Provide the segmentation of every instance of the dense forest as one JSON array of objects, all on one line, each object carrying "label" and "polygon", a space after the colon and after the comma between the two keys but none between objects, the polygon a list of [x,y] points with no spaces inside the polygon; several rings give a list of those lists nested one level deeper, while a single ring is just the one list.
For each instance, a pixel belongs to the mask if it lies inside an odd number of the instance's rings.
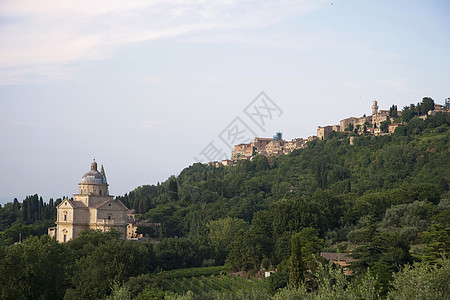
[{"label": "dense forest", "polygon": [[[402,116],[406,123],[390,135],[375,136],[350,132],[340,133],[332,132],[326,140],[309,142],[307,148],[293,151],[289,156],[271,157],[257,156],[228,167],[215,167],[197,163],[162,183],[139,187],[118,199],[137,212],[139,218],[162,224],[158,242],[126,242],[115,239],[116,233],[87,232],[78,238],[65,244],[59,244],[43,235],[54,219],[57,201],[46,204],[37,195],[29,197],[20,203],[16,200],[0,209],[0,299],[34,298],[55,299],[133,299],[319,299],[335,297],[343,299],[404,299],[418,297],[422,299],[442,299],[450,294],[448,279],[450,275],[450,200],[449,196],[450,166],[450,114],[438,113],[425,119],[419,118],[430,104],[429,97],[420,103],[404,107]],[[328,262],[318,254],[323,251],[351,254],[355,260],[347,271]],[[250,280],[262,271],[277,270],[263,282]],[[249,278],[247,282],[230,281],[228,274],[242,274]],[[14,245],[19,233],[36,236]],[[353,146],[349,142],[349,136],[354,136]]]}]

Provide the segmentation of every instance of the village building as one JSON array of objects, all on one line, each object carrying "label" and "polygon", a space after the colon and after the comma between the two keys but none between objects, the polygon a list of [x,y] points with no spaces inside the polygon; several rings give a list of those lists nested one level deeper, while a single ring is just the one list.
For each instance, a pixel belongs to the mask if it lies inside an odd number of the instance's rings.
[{"label": "village building", "polygon": [[357,119],[358,118],[353,117],[349,117],[351,118],[344,119],[340,121],[340,131],[343,132],[350,127],[350,125],[351,123],[353,127]]},{"label": "village building", "polygon": [[300,138],[293,139],[292,141],[285,141],[282,137],[282,132],[278,132],[271,138],[264,138],[256,137],[252,143],[243,144],[235,145],[231,157],[231,161],[222,161],[222,165],[229,165],[239,160],[245,159],[249,160],[256,155],[263,155],[267,157],[285,155],[290,153],[296,149],[301,149],[305,147],[307,140]]},{"label": "village building", "polygon": [[[145,220],[136,220],[135,218],[134,209],[133,212],[128,214],[127,230],[127,234],[126,236],[127,240],[148,240],[152,238],[156,238],[159,237],[160,231],[161,223],[156,223]],[[138,232],[138,228],[141,228],[140,232]]]},{"label": "village building", "polygon": [[232,151],[231,160],[236,161],[244,159],[250,159],[253,155],[253,151],[254,151],[253,147],[253,143],[247,143],[249,144],[242,143],[244,144],[235,145],[234,147],[234,151]]},{"label": "village building", "polygon": [[257,153],[259,153],[265,151],[266,146],[274,139],[270,138],[262,138],[256,137],[252,143],[254,145],[252,145],[255,149]]},{"label": "village building", "polygon": [[323,126],[325,127],[318,126],[317,129],[317,136],[319,140],[323,140],[327,138],[328,138],[328,136],[333,130],[333,126]]},{"label": "village building", "polygon": [[386,121],[389,116],[390,111],[388,110],[378,110],[379,107],[378,106],[377,101],[373,101],[372,110],[372,115],[371,117],[372,125],[379,128],[381,123],[382,122]]},{"label": "village building", "polygon": [[285,143],[285,153],[288,154],[297,149],[302,149],[306,147],[306,144],[307,140],[302,138],[295,138],[290,141]]},{"label": "village building", "polygon": [[121,202],[113,199],[115,197],[109,194],[108,185],[105,172],[102,165],[99,172],[97,169],[97,164],[94,159],[91,165],[91,169],[83,175],[79,184],[79,190],[78,194],[74,194],[72,199],[64,199],[57,207],[57,214],[56,227],[49,228],[48,233],[56,238],[57,242],[66,242],[79,236],[82,231],[91,229],[106,232],[113,228],[121,234],[122,239],[126,239],[127,219],[128,208]]},{"label": "village building", "polygon": [[351,275],[352,274],[351,269],[350,271],[348,267],[352,264],[351,263],[357,260],[352,257],[351,258],[351,254],[342,253],[322,252],[321,251],[320,256],[326,259],[333,261],[333,263],[342,266],[345,274],[347,275]]},{"label": "village building", "polygon": [[391,134],[395,132],[396,128],[399,128],[397,127],[402,126],[402,123],[392,123],[394,124],[389,124],[388,128],[388,132]]},{"label": "village building", "polygon": [[233,164],[233,161],[228,159],[224,159],[226,160],[222,160],[221,163],[223,166],[228,166]]},{"label": "village building", "polygon": [[279,156],[283,154],[284,154],[284,150],[285,142],[284,140],[273,140],[266,146],[265,151],[268,157],[269,156]]},{"label": "village building", "polygon": [[427,112],[428,117],[429,116],[433,116],[437,113],[441,112],[446,113],[450,113],[450,108],[446,108],[445,106],[439,104],[435,104],[434,107],[434,109]]}]

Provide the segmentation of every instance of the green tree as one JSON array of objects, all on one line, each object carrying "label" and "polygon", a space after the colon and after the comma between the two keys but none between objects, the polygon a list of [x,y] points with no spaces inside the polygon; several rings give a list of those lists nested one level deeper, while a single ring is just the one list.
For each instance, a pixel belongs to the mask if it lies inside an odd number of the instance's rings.
[{"label": "green tree", "polygon": [[209,231],[208,235],[212,245],[216,251],[216,255],[220,261],[224,261],[224,260],[228,254],[230,245],[233,241],[240,230],[245,230],[246,232],[249,228],[249,224],[245,221],[241,219],[228,217],[227,218],[221,219],[216,220],[208,222],[207,227]]},{"label": "green tree", "polygon": [[98,299],[103,298],[109,294],[111,290],[111,286],[116,282],[126,282],[130,276],[137,276],[150,270],[150,259],[149,248],[144,244],[137,242],[132,242],[115,239],[112,239],[100,245],[95,248],[90,255],[80,258],[75,265],[76,270],[72,278],[72,284],[73,288],[67,291],[65,297],[71,299]]},{"label": "green tree", "polygon": [[409,121],[416,115],[417,115],[416,108],[414,104],[409,105],[411,106],[405,106],[402,111],[402,119],[404,122],[408,122]]},{"label": "green tree", "polygon": [[258,257],[252,237],[249,231],[245,230],[240,230],[236,235],[233,240],[229,246],[229,254],[227,258],[226,263],[231,269],[236,270],[247,270],[256,268],[258,261]]},{"label": "green tree", "polygon": [[270,167],[268,158],[262,155],[258,155],[253,158],[252,163],[253,164],[255,165],[255,171],[261,171],[268,170]]},{"label": "green tree", "polygon": [[394,275],[393,287],[387,296],[387,299],[398,300],[420,299],[435,300],[447,299],[450,294],[450,286],[449,282],[450,274],[450,259],[444,258],[446,259],[439,259],[435,265],[431,265],[426,263],[415,263],[413,266],[407,265],[399,272]]},{"label": "green tree", "polygon": [[70,241],[66,244],[73,254],[76,260],[89,255],[97,249],[101,245],[103,245],[110,241],[119,239],[120,235],[119,231],[113,230],[109,231],[105,233],[99,230],[85,230],[87,231],[82,231],[78,237]]},{"label": "green tree", "polygon": [[178,199],[178,185],[175,176],[173,176],[169,179],[168,192],[168,197],[170,201],[177,201]]},{"label": "green tree", "polygon": [[298,286],[303,279],[309,267],[311,267],[310,263],[313,261],[314,257],[318,255],[323,245],[323,240],[318,237],[316,229],[310,227],[302,229],[299,233],[292,235],[291,240],[291,248],[292,246],[290,261],[290,267],[289,280],[294,286]]},{"label": "green tree", "polygon": [[450,227],[442,224],[433,224],[425,230],[422,234],[422,240],[425,244],[424,251],[417,256],[424,261],[432,262],[443,256],[448,257],[450,256]]},{"label": "green tree", "polygon": [[387,133],[388,131],[389,126],[391,123],[390,118],[387,118],[386,120],[380,123],[380,129],[383,133]]},{"label": "green tree", "polygon": [[39,237],[31,237],[23,241],[23,243],[0,248],[0,299],[61,299],[68,285],[68,276],[71,264],[71,256],[63,244],[59,244],[48,236]]},{"label": "green tree", "polygon": [[435,104],[433,99],[429,97],[424,97],[421,104],[422,112],[423,114],[427,114],[429,110],[434,110],[434,104]]}]

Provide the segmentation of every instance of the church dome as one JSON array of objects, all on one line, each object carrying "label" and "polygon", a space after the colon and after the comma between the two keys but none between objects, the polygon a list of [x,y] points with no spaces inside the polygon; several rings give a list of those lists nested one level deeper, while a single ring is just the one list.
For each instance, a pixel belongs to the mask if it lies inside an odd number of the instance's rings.
[{"label": "church dome", "polygon": [[91,170],[84,174],[81,179],[80,184],[107,184],[106,175],[105,177],[104,172],[102,169],[103,172],[99,172],[97,169],[97,164],[94,159],[91,165]]}]

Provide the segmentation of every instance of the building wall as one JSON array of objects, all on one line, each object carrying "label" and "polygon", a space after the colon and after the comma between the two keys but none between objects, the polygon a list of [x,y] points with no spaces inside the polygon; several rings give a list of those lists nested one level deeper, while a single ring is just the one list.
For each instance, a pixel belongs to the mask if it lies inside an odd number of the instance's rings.
[{"label": "building wall", "polygon": [[232,152],[231,159],[234,160],[245,159],[251,157],[253,153],[253,147],[252,143],[248,143],[250,144],[243,144],[235,145],[234,147],[234,151]]},{"label": "building wall", "polygon": [[332,125],[332,131],[340,132],[340,125]]},{"label": "building wall", "polygon": [[79,195],[108,195],[109,193],[108,189],[108,185],[100,184],[81,184],[80,182],[79,187]]},{"label": "building wall", "polygon": [[284,140],[280,140],[276,141],[273,140],[267,145],[265,150],[268,156],[277,156],[283,154],[284,146],[285,143]]},{"label": "building wall", "polygon": [[340,121],[340,131],[343,132],[344,132],[347,127],[348,129],[349,124],[354,124],[357,118],[353,117],[345,119],[344,119]]},{"label": "building wall", "polygon": [[[82,231],[91,229],[98,230],[105,232],[114,228],[122,234],[122,238],[126,239],[127,214],[128,210],[119,204],[112,200],[114,196],[87,196],[87,200],[85,196],[74,195],[74,201],[68,200],[63,201],[57,209],[57,218],[56,241],[61,242],[68,241],[79,236]],[[94,203],[92,207],[83,205],[85,201],[89,204]],[[75,199],[83,200],[77,202]],[[105,204],[101,205],[102,200]],[[66,236],[64,240],[64,235]]]},{"label": "building wall", "polygon": [[322,140],[327,138],[330,132],[331,133],[333,129],[333,126],[323,126],[325,127],[318,126],[317,129],[317,135],[318,139]]},{"label": "building wall", "polygon": [[254,139],[252,147],[255,147],[257,151],[265,151],[265,147],[274,139],[266,138],[258,138],[258,137]]}]

